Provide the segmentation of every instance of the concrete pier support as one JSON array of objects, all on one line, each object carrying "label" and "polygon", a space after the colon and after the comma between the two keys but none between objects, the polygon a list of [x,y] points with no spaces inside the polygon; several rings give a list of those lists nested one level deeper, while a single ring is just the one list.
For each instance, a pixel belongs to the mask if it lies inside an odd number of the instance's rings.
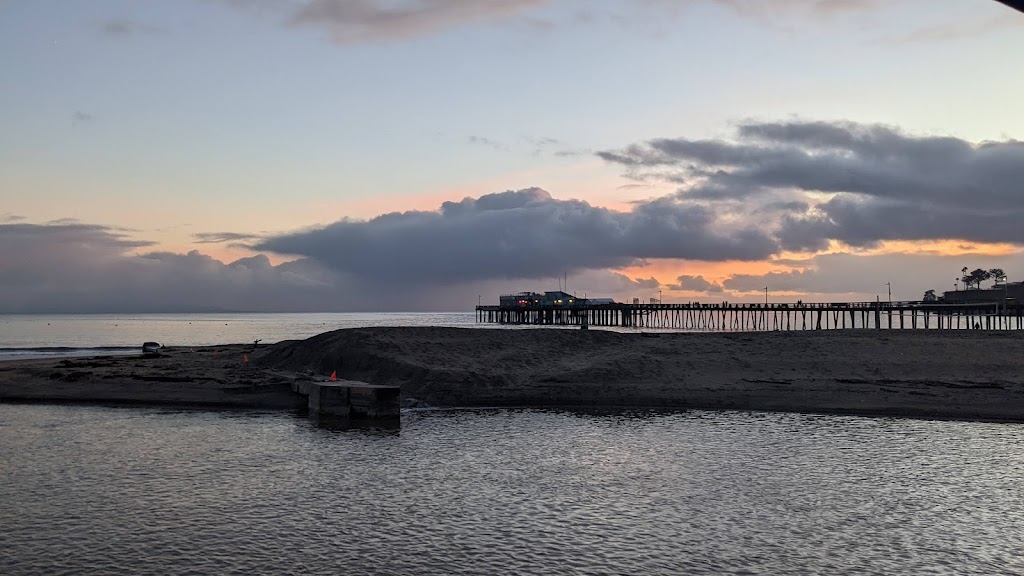
[{"label": "concrete pier support", "polygon": [[308,410],[311,415],[357,419],[391,419],[400,417],[400,388],[396,386],[382,386],[353,381],[337,381],[333,382],[308,382]]}]

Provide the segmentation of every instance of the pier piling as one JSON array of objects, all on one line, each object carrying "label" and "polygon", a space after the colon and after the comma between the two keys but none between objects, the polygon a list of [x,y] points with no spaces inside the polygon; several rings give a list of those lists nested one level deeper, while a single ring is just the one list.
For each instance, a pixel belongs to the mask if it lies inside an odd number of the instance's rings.
[{"label": "pier piling", "polygon": [[1024,330],[1024,305],[997,302],[985,303],[877,302],[747,304],[722,303],[718,304],[689,303],[683,304],[578,304],[563,306],[526,305],[504,306],[476,306],[477,323],[558,326],[640,328],[698,331],[765,331],[871,329],[882,330],[953,329]]}]

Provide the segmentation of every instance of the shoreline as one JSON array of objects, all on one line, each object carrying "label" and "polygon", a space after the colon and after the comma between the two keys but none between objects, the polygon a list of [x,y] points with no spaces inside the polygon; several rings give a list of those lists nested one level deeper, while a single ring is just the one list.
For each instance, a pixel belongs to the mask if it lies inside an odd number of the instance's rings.
[{"label": "shoreline", "polygon": [[1024,422],[1024,358],[1017,358],[1024,336],[1015,332],[866,330],[750,333],[629,333],[569,330],[511,330],[472,328],[359,328],[333,331],[300,341],[285,341],[252,350],[252,345],[165,348],[158,356],[109,356],[0,362],[0,401],[162,406],[225,409],[237,408],[302,410],[306,399],[291,391],[295,380],[326,380],[332,371],[341,379],[401,386],[404,407],[475,409],[608,409],[731,410],[1009,422]]}]

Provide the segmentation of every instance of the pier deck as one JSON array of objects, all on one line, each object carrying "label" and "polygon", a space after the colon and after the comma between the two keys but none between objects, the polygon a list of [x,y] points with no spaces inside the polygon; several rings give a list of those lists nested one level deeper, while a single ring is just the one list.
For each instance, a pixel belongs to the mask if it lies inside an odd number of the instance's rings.
[{"label": "pier deck", "polygon": [[799,303],[768,304],[697,303],[677,304],[612,304],[557,306],[520,305],[516,306],[476,306],[476,322],[481,323],[532,325],[611,327],[723,331],[752,331],[862,329],[957,329],[1024,330],[1024,305],[1013,303],[848,302],[844,303]]}]

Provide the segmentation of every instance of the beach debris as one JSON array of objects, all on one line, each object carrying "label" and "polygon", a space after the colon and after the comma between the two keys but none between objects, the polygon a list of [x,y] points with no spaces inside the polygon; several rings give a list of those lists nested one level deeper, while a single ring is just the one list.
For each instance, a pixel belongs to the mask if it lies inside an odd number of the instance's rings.
[{"label": "beach debris", "polygon": [[255,339],[253,345],[253,349],[255,350],[258,346],[259,342],[263,341],[261,340],[263,339]]},{"label": "beach debris", "polygon": [[162,346],[156,342],[148,341],[143,343],[142,348],[142,352],[145,354],[150,354],[157,353]]},{"label": "beach debris", "polygon": [[247,354],[243,354],[243,363],[248,363],[249,359]]},{"label": "beach debris", "polygon": [[336,371],[332,371],[332,372],[330,376],[330,381],[337,381],[337,376]]},{"label": "beach debris", "polygon": [[215,349],[213,352],[213,356],[216,357],[218,356],[218,350]]}]

